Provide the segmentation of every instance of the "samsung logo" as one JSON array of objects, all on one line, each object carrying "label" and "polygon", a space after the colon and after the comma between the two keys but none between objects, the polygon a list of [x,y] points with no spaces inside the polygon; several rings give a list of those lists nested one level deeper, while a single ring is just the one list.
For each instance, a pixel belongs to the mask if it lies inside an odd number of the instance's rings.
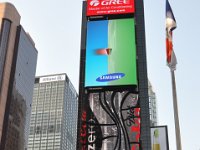
[{"label": "samsung logo", "polygon": [[114,73],[110,74],[102,75],[102,76],[97,78],[96,81],[101,82],[110,82],[108,81],[118,80],[124,77],[126,75],[123,73]]}]

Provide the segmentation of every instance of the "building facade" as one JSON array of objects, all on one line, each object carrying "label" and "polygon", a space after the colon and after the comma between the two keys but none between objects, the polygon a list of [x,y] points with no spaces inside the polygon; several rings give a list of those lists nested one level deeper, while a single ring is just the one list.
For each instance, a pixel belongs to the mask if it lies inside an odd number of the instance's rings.
[{"label": "building facade", "polygon": [[150,81],[148,81],[148,87],[149,101],[149,106],[150,120],[150,125],[153,126],[157,126],[158,124],[157,109],[157,101],[155,92],[153,90],[152,83],[151,85]]},{"label": "building facade", "polygon": [[24,30],[20,24],[20,16],[16,9],[12,4],[8,3],[0,3],[0,142],[0,150],[19,150],[26,149],[29,127],[29,120],[31,112],[31,107],[36,67],[37,57],[37,51],[34,43],[30,36]]},{"label": "building facade", "polygon": [[66,74],[55,74],[57,75],[52,75],[36,77],[35,80],[34,93],[33,98],[30,128],[28,147],[28,150],[72,150],[76,149],[76,138],[77,114],[78,96],[76,91],[73,86]]}]

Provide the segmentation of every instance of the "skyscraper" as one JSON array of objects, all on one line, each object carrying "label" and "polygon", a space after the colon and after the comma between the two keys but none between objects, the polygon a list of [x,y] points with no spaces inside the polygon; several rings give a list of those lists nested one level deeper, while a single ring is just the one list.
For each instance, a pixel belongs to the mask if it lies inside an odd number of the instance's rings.
[{"label": "skyscraper", "polygon": [[28,147],[28,150],[76,150],[76,133],[77,133],[76,129],[77,123],[78,97],[77,93],[69,79],[66,74],[58,74],[54,75],[50,75],[37,77],[35,79],[34,93],[33,98],[30,128]]},{"label": "skyscraper", "polygon": [[151,85],[150,81],[148,81],[148,87],[149,101],[150,120],[150,126],[157,126],[158,121],[157,118],[157,101],[155,92],[153,90],[152,83]]},{"label": "skyscraper", "polygon": [[28,136],[29,121],[31,109],[32,97],[34,84],[34,80],[36,68],[37,55],[37,51],[34,43],[30,36],[24,30],[20,24],[20,16],[16,9],[12,4],[8,3],[0,3],[0,150],[21,150],[26,148]]}]

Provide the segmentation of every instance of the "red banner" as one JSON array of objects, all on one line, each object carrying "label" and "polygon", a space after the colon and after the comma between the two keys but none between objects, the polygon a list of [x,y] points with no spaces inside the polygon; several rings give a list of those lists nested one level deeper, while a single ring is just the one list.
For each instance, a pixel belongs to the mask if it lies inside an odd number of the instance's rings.
[{"label": "red banner", "polygon": [[87,0],[87,16],[94,16],[116,14],[122,14],[133,13],[135,12],[134,1],[135,0]]}]

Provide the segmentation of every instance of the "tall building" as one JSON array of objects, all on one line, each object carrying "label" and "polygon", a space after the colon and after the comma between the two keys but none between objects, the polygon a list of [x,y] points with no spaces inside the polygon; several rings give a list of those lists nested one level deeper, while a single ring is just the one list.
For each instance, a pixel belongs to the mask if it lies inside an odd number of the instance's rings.
[{"label": "tall building", "polygon": [[137,0],[119,1],[115,3],[111,0],[88,0],[83,2],[81,40],[80,59],[79,100],[79,104],[77,132],[77,150],[95,149],[106,150],[129,150],[133,149],[138,150],[147,150],[151,149],[150,123],[148,85],[145,38],[144,13],[143,0]]},{"label": "tall building", "polygon": [[66,74],[57,74],[55,75],[51,75],[36,77],[35,80],[34,93],[33,98],[31,118],[30,127],[29,139],[28,144],[28,150],[76,150],[76,136],[77,130],[76,132],[77,121],[78,97],[77,93],[69,79]]},{"label": "tall building", "polygon": [[152,83],[151,85],[150,81],[148,81],[148,87],[149,101],[149,106],[150,120],[150,125],[153,126],[157,126],[158,122],[157,115],[157,101],[155,92],[153,90]]},{"label": "tall building", "polygon": [[16,9],[12,4],[8,3],[0,3],[0,150],[21,150],[26,149],[27,142],[28,136],[31,107],[36,67],[37,57],[37,51],[34,43],[30,36],[24,30],[20,24],[20,16]]}]

